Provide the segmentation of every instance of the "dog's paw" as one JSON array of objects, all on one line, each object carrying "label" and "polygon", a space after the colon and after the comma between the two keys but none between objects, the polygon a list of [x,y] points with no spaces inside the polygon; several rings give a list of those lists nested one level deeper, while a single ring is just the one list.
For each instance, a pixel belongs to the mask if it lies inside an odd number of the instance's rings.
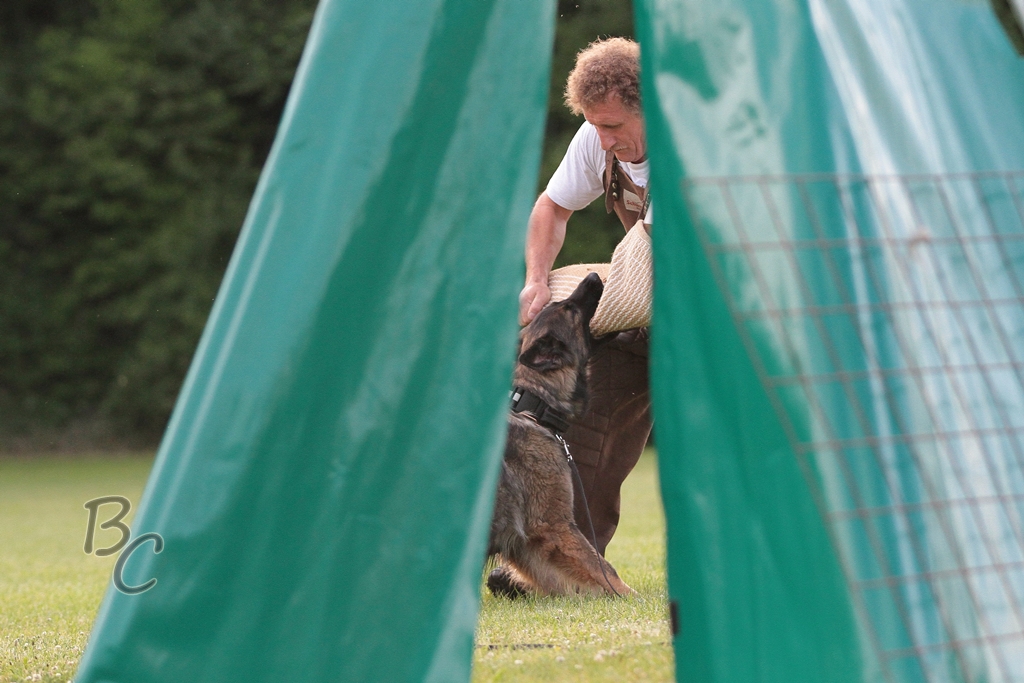
[{"label": "dog's paw", "polygon": [[514,578],[506,566],[500,566],[490,572],[486,584],[493,596],[514,599],[526,595],[526,590]]}]

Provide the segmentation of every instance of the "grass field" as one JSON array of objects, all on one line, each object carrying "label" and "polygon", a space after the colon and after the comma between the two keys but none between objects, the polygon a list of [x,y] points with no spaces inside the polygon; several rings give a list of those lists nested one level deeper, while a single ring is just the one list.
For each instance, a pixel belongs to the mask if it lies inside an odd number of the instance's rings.
[{"label": "grass field", "polygon": [[[128,455],[78,456],[74,458],[0,459],[0,681],[68,681],[75,670],[116,558],[87,555],[83,551],[88,515],[84,502],[105,495],[122,495],[137,504],[152,462],[152,456]],[[95,548],[105,548],[117,542],[121,534],[114,530],[97,530]]]},{"label": "grass field", "polygon": [[494,598],[484,591],[476,640],[473,682],[509,681],[672,681],[674,666],[669,629],[665,574],[664,519],[657,485],[655,456],[647,452],[623,487],[621,524],[607,551],[607,557],[624,581],[639,593],[629,598],[547,598],[512,601]]},{"label": "grass field", "polygon": [[[101,455],[70,458],[0,459],[0,683],[28,681],[68,681],[72,678],[116,558],[86,555],[83,551],[88,515],[84,502],[104,495],[122,495],[137,505],[153,459],[148,454]],[[656,485],[654,456],[647,454],[624,486],[622,525],[607,553],[622,578],[640,594],[625,599],[577,598],[506,601],[483,595],[474,660],[473,681],[671,681],[673,668],[667,614],[664,573],[664,524]],[[120,538],[117,530],[96,530],[95,548],[108,547]],[[99,519],[107,519],[115,508],[108,507]]]}]

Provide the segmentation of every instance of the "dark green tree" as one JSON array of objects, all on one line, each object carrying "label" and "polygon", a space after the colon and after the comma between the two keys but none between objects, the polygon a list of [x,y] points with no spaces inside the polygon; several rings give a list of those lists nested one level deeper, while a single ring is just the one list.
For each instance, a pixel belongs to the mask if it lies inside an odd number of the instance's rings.
[{"label": "dark green tree", "polygon": [[[315,7],[315,0],[104,0],[6,0],[0,4],[0,450],[16,436],[84,433],[86,442],[109,434],[153,443],[163,429],[206,320],[274,134]],[[576,52],[598,36],[631,34],[632,12],[629,0],[559,2],[550,109],[542,175],[542,188],[581,122],[562,105],[562,89]],[[561,262],[606,261],[622,229],[597,205],[574,216]]]},{"label": "dark green tree", "polygon": [[312,14],[313,2],[101,0],[74,16],[43,15],[40,26],[24,25],[10,39],[19,63],[4,67],[0,111],[0,272],[4,273],[0,293],[0,414],[6,433],[65,428],[74,422],[105,423],[118,432],[154,437],[163,427],[209,310],[277,123]]}]

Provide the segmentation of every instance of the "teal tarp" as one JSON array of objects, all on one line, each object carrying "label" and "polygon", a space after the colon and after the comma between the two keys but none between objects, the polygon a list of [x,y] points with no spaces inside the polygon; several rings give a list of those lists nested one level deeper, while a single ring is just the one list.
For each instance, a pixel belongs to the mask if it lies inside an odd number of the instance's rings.
[{"label": "teal tarp", "polygon": [[659,224],[655,228],[655,313],[653,339],[655,422],[669,532],[669,589],[679,608],[681,632],[676,640],[679,681],[1024,681],[1024,441],[1024,343],[1022,219],[1024,152],[1024,62],[1015,54],[987,2],[960,0],[773,0],[640,0],[638,23],[644,58],[645,102]]},{"label": "teal tarp", "polygon": [[157,578],[154,589],[132,597],[108,590],[80,670],[78,681],[448,681],[468,679],[487,530],[504,435],[505,407],[513,357],[525,226],[536,189],[552,39],[553,5],[509,0],[429,0],[388,4],[323,0],[317,13],[279,131],[214,309],[173,415],[133,528],[136,534],[156,532],[166,541],[161,555],[146,544],[131,557],[124,576],[129,585]]}]

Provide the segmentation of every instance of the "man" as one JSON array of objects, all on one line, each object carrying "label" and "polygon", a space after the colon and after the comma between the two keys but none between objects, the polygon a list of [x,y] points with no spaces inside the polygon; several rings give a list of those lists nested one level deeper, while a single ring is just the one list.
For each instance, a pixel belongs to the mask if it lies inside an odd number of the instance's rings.
[{"label": "man", "polygon": [[[576,64],[567,81],[565,100],[571,110],[586,119],[544,192],[539,196],[529,219],[526,252],[526,282],[520,296],[520,324],[528,324],[552,297],[547,284],[549,272],[562,246],[569,217],[605,192],[607,211],[614,210],[627,230],[642,216],[649,232],[650,212],[647,189],[649,170],[639,88],[639,45],[625,38],[613,38],[593,43],[577,55]],[[565,436],[580,472],[600,554],[604,553],[619,521],[620,485],[639,459],[651,431],[650,402],[648,383],[648,332],[644,328],[624,332],[595,352],[589,365],[591,399],[587,414],[571,425]],[[577,499],[577,525],[587,534],[586,512]]]}]

